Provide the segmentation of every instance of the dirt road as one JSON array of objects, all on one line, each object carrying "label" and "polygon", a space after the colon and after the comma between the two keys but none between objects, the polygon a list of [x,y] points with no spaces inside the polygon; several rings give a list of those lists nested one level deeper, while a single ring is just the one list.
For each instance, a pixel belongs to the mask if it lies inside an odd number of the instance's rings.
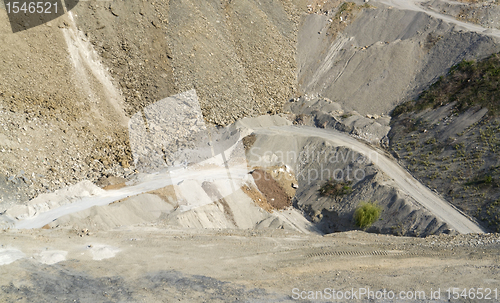
[{"label": "dirt road", "polygon": [[[299,136],[305,136],[318,137],[331,142],[335,144],[348,147],[354,151],[364,155],[397,183],[402,190],[439,218],[450,225],[455,230],[460,233],[485,233],[483,229],[415,179],[404,169],[382,151],[374,148],[343,133],[332,130],[327,130],[310,127],[282,126],[273,126],[262,128],[257,128],[256,132],[262,134],[291,134]],[[106,205],[118,200],[188,180],[212,180],[231,179],[237,182],[243,180],[247,172],[246,167],[232,167],[229,176],[226,168],[208,169],[198,169],[178,170],[170,173],[147,175],[136,185],[113,191],[106,192],[97,196],[87,197],[26,219],[16,222],[15,227],[20,229],[39,228],[62,216],[84,210],[96,205]],[[201,206],[194,201],[193,207]]]},{"label": "dirt road", "polygon": [[427,9],[421,4],[425,1],[421,0],[415,0],[411,1],[401,0],[376,0],[373,2],[378,2],[394,7],[398,8],[402,10],[407,10],[423,12],[431,16],[444,21],[448,23],[455,24],[460,27],[463,27],[465,30],[484,34],[493,37],[500,38],[500,30],[496,29],[488,28],[483,27],[477,24],[469,23],[458,20],[450,16],[441,14],[437,12]]},{"label": "dirt road", "polygon": [[[13,227],[19,229],[25,229],[40,228],[45,225],[60,217],[87,209],[94,206],[98,206],[107,205],[111,203],[122,199],[168,186],[181,183],[186,180],[197,180],[201,181],[210,180],[218,180],[229,179],[235,182],[241,182],[248,172],[245,168],[231,167],[229,170],[225,168],[216,168],[200,170],[196,169],[180,169],[165,173],[146,175],[138,184],[120,189],[107,191],[101,194],[79,199],[72,203],[67,204],[16,222]],[[203,206],[196,204],[199,200],[194,200],[190,201],[191,207]]]},{"label": "dirt road", "polygon": [[[451,287],[498,290],[499,280],[498,235],[470,235],[411,238],[371,234],[357,231],[323,236],[275,230],[206,230],[202,229],[178,230],[156,225],[147,225],[105,232],[92,232],[90,236],[79,237],[73,230],[13,230],[0,234],[4,247],[0,248],[0,288],[2,292],[2,302],[229,302],[295,302],[300,298],[299,302],[312,302],[316,297],[298,296],[303,291],[322,291],[327,288],[343,291],[368,287],[373,291],[394,291],[394,300],[370,300],[365,296],[353,302],[449,302],[447,290]],[[408,300],[397,300],[401,292],[426,291],[424,295]],[[441,291],[441,300],[430,300],[430,289]],[[327,298],[317,297],[320,302],[331,302]],[[490,296],[492,302],[497,302],[493,292]],[[454,302],[471,302],[466,300],[450,300]]]},{"label": "dirt road", "polygon": [[262,134],[291,134],[299,136],[305,136],[318,137],[339,145],[348,147],[354,151],[362,154],[367,157],[385,173],[397,183],[402,190],[415,199],[415,200],[442,220],[448,223],[452,228],[461,233],[484,233],[485,231],[475,223],[470,220],[444,200],[432,192],[409,174],[408,172],[391,159],[382,151],[374,148],[343,133],[333,130],[327,130],[303,126],[299,127],[295,126],[282,126],[257,129],[256,132]]}]

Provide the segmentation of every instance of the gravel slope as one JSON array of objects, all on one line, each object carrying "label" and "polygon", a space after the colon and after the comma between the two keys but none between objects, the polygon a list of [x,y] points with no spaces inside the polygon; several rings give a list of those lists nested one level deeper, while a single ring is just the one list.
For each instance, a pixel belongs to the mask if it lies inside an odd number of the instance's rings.
[{"label": "gravel slope", "polygon": [[341,104],[344,110],[355,110],[362,115],[377,115],[388,114],[396,105],[413,98],[447,72],[450,67],[465,59],[483,58],[500,50],[498,39],[498,30],[488,30],[480,26],[459,21],[451,17],[427,10],[411,1],[371,1],[369,6],[360,6],[357,12],[347,20],[340,20],[336,10],[327,10],[320,13],[304,16],[299,30],[297,55],[298,65],[298,81],[300,92],[312,95],[319,95]]}]

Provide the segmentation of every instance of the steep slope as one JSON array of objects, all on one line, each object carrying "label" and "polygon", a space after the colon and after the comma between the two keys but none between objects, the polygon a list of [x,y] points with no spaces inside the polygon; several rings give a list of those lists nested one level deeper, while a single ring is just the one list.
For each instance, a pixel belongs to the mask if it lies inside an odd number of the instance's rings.
[{"label": "steep slope", "polygon": [[207,121],[221,125],[226,125],[241,117],[280,111],[283,103],[295,93],[295,51],[298,16],[305,8],[305,1],[300,0],[290,1],[279,0],[263,1],[246,0],[242,1],[201,1],[197,0],[177,1],[162,2],[115,1],[111,3],[81,4],[75,8],[76,21],[81,30],[86,33],[124,93],[129,114],[133,114],[145,106],[171,95],[195,88],[200,96],[202,111]]},{"label": "steep slope", "polygon": [[485,60],[477,61],[464,61],[452,68],[449,74],[435,83],[416,100],[401,105],[394,110],[390,140],[390,149],[410,171],[425,184],[442,194],[450,202],[478,220],[492,231],[500,231],[500,214],[498,205],[500,200],[499,179],[499,169],[500,161],[498,150],[500,137],[498,132],[500,123],[498,89],[500,65],[499,55],[495,54]]},{"label": "steep slope", "polygon": [[25,202],[41,193],[48,192],[85,180],[94,182],[107,177],[129,177],[134,171],[127,129],[128,118],[151,104],[176,93],[195,88],[199,91],[201,108],[206,121],[223,126],[240,117],[280,111],[283,103],[295,93],[295,50],[298,15],[306,9],[304,0],[247,1],[179,1],[157,2],[131,1],[95,2],[82,1],[67,14],[40,26],[13,33],[4,7],[0,8],[0,109],[0,208],[12,203]]},{"label": "steep slope", "polygon": [[[297,174],[298,188],[294,205],[300,209],[325,232],[343,231],[355,228],[353,218],[354,209],[363,201],[379,202],[383,209],[380,221],[375,222],[372,230],[377,232],[424,236],[435,233],[458,231],[459,233],[482,232],[482,228],[451,207],[447,202],[434,195],[431,191],[420,184],[405,171],[382,153],[344,134],[335,131],[304,127],[282,126],[284,127],[256,128],[257,140],[248,152],[249,166],[272,166],[286,163]],[[347,193],[334,197],[323,197],[319,191],[330,180],[348,187]]]},{"label": "steep slope", "polygon": [[5,204],[24,201],[46,191],[50,191],[86,179],[95,181],[103,175],[127,176],[130,154],[124,107],[119,91],[114,85],[111,77],[83,33],[79,32],[69,15],[60,18],[26,31],[11,33],[5,10],[0,9],[0,97],[0,163],[0,200]]},{"label": "steep slope", "polygon": [[401,3],[402,8],[390,7],[378,1],[354,9],[348,18],[335,10],[323,11],[319,14],[308,15],[303,18],[299,32],[298,55],[299,72],[298,77],[300,92],[321,95],[339,103],[347,110],[355,110],[361,114],[388,114],[396,105],[415,96],[447,71],[453,65],[464,59],[483,58],[500,49],[496,39],[480,32],[469,31],[450,22],[439,19],[415,8],[403,1],[394,1],[394,5]]}]

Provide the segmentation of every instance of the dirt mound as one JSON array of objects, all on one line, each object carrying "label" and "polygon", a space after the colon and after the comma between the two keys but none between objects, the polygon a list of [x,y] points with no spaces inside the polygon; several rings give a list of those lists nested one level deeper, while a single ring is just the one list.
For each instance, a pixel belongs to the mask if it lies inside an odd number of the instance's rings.
[{"label": "dirt mound", "polygon": [[92,232],[111,229],[123,226],[131,226],[137,224],[148,222],[152,222],[156,220],[161,216],[163,212],[167,212],[172,210],[173,206],[155,195],[149,194],[143,194],[119,201],[106,206],[95,206],[83,211],[61,217],[47,225],[51,228],[66,227],[78,229],[88,229]]},{"label": "dirt mound", "polygon": [[279,210],[284,209],[292,205],[291,202],[291,197],[289,197],[283,188],[279,184],[271,175],[271,174],[261,169],[256,169],[251,173],[259,190],[265,197],[268,204],[274,209]]}]

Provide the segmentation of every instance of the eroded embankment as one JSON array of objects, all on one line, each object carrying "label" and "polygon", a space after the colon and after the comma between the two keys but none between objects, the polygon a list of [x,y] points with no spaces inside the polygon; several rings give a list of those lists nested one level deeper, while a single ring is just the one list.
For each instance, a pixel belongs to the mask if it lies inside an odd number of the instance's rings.
[{"label": "eroded embankment", "polygon": [[[301,137],[296,134],[291,135],[260,135],[250,153],[253,161],[262,165],[275,165],[279,163],[286,163],[297,173],[298,187],[294,201],[294,205],[305,212],[306,217],[325,233],[351,230],[357,228],[353,219],[354,210],[363,201],[377,202],[384,209],[380,218],[369,230],[377,232],[402,235],[421,236],[444,232],[452,228],[423,207],[414,199],[398,188],[397,184],[362,154],[358,153],[347,147],[337,146],[320,138],[313,138]],[[349,192],[336,196],[321,196],[320,189],[329,179],[342,184],[349,184]],[[265,150],[269,157],[257,157],[257,152]]]},{"label": "eroded embankment", "polygon": [[[415,96],[447,71],[450,67],[464,59],[482,58],[500,50],[497,39],[484,32],[480,26],[478,32],[458,26],[449,20],[444,21],[438,16],[432,16],[415,6],[400,4],[401,8],[387,6],[379,2],[370,2],[370,6],[361,8],[359,12],[346,21],[336,10],[303,16],[299,32],[297,56],[298,60],[298,76],[299,88],[303,93],[318,94],[340,103],[345,109],[357,111],[361,114],[387,114],[399,103]],[[330,29],[340,23],[345,23],[344,29],[332,36]]]}]

